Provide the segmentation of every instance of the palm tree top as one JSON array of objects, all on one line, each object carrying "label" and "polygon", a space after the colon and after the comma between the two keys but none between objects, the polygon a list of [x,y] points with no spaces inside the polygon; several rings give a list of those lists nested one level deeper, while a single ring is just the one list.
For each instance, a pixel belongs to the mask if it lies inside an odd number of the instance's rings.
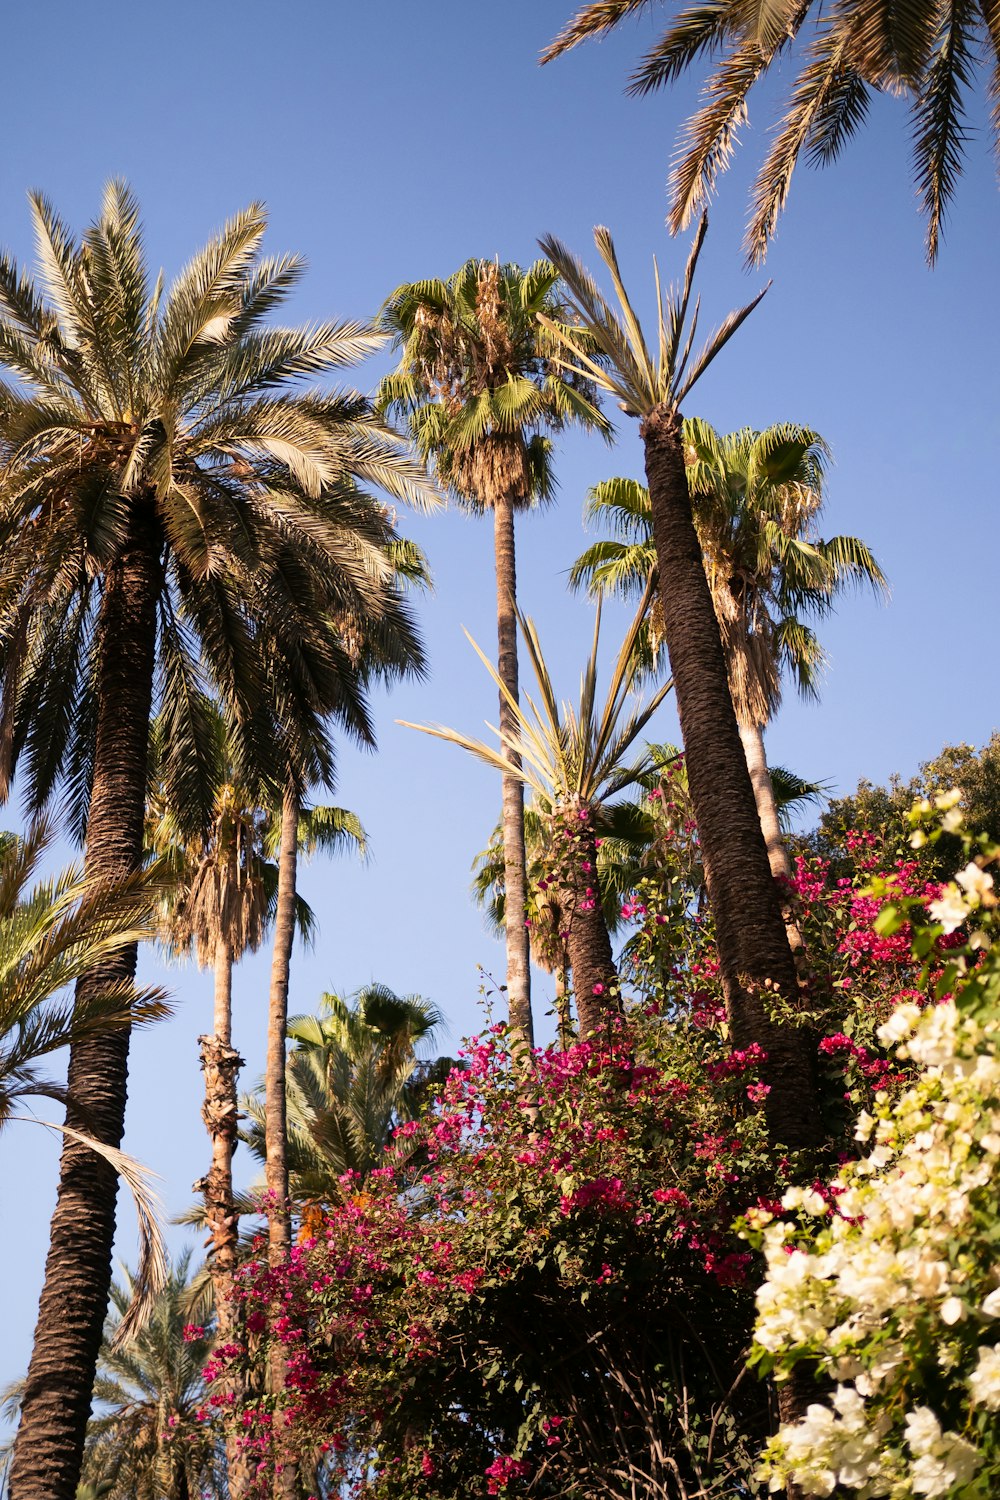
[{"label": "palm tree top", "polygon": [[580,260],[556,238],[547,234],[539,244],[558,269],[569,291],[569,303],[580,328],[554,322],[542,311],[538,319],[550,333],[557,351],[553,360],[567,372],[591,379],[597,387],[615,398],[626,415],[646,420],[658,412],[676,417],[683,402],[712,361],[766,294],[767,286],[743,308],[730,313],[709,336],[696,354],[694,348],[700,310],[700,298],[691,306],[691,297],[698,261],[708,227],[707,217],[703,215],[692,243],[681,282],[663,291],[658,265],[654,257],[657,316],[655,348],[651,348],[622,279],[612,235],[605,226],[594,229],[594,242],[613,283],[617,307],[608,301]]},{"label": "palm tree top", "polygon": [[[746,428],[721,436],[707,422],[694,417],[683,422],[682,436],[692,512],[726,652],[734,701],[747,722],[765,723],[780,702],[780,665],[791,671],[801,693],[814,697],[825,655],[805,617],[821,618],[833,610],[837,597],[849,588],[869,586],[876,595],[888,595],[887,579],[870,549],[858,538],[844,534],[823,539],[817,524],[824,505],[829,448],[818,432],[786,422],[760,432]],[[639,481],[619,476],[590,489],[585,510],[586,519],[609,522],[614,537],[594,543],[576,560],[570,574],[571,587],[585,585],[594,596],[611,592],[627,597],[640,591],[656,568],[649,491]],[[654,600],[653,617],[639,643],[643,667],[655,669],[659,653],[657,605]]]},{"label": "palm tree top", "polygon": [[[927,256],[932,263],[938,253],[944,217],[960,176],[969,135],[966,104],[977,71],[985,62],[994,72],[987,89],[994,108],[991,126],[995,139],[1000,138],[1000,29],[988,5],[974,4],[958,10],[940,0],[900,8],[882,0],[874,7],[850,0],[823,7],[818,0],[772,0],[768,5],[748,6],[735,0],[679,5],[634,72],[626,91],[640,97],[671,83],[702,62],[713,64],[696,111],[686,122],[670,179],[670,229],[681,231],[707,202],[719,176],[732,162],[751,89],[797,48],[797,65],[772,142],[754,183],[746,246],[751,261],[762,262],[788,196],[793,171],[801,156],[812,166],[830,165],[867,120],[873,95],[904,94],[911,106],[914,179],[927,223]],[[580,7],[541,57],[543,62],[652,8],[652,0],[590,0]]]},{"label": "palm tree top", "polygon": [[400,365],[380,384],[376,407],[405,416],[421,454],[434,460],[438,475],[456,497],[474,508],[488,507],[494,490],[512,493],[518,503],[539,503],[550,499],[555,485],[548,462],[548,434],[575,420],[610,437],[610,425],[595,401],[591,378],[579,373],[564,374],[553,360],[554,342],[538,320],[540,312],[559,323],[570,316],[561,293],[558,269],[544,259],[527,268],[497,260],[469,259],[447,280],[429,279],[400,285],[384,303],[378,325],[393,337],[401,352]]},{"label": "palm tree top", "polygon": [[[323,716],[332,712],[350,734],[372,740],[363,695],[347,689],[359,672],[344,642],[342,622],[393,619],[409,638],[409,660],[419,664],[419,645],[397,588],[402,578],[390,552],[399,539],[387,506],[361,488],[370,485],[409,505],[436,506],[441,497],[405,441],[356,390],[328,388],[316,383],[387,343],[387,333],[365,323],[332,321],[295,328],[272,321],[305,269],[299,256],[264,254],[266,213],[256,202],[230,220],[168,287],[149,276],[137,202],[125,182],[112,181],[95,221],[77,238],[40,193],[29,197],[37,242],[37,281],[5,254],[0,261],[0,547],[8,561],[0,586],[0,654],[6,678],[0,717],[0,791],[6,791],[17,763],[28,768],[32,811],[61,783],[71,820],[79,829],[85,817],[93,750],[97,615],[103,582],[143,531],[163,573],[157,633],[157,703],[170,708],[170,743],[183,748],[185,790],[194,802],[212,734],[199,706],[210,689],[226,703],[242,736],[245,775],[297,718],[321,735]],[[266,712],[268,667],[278,638],[267,622],[282,624],[284,700]],[[314,769],[324,775],[331,761],[328,750]]]},{"label": "palm tree top", "polygon": [[[538,702],[525,692],[525,710],[507,691],[488,658],[469,635],[470,642],[510,708],[515,727],[509,743],[524,763],[513,773],[531,789],[538,804],[556,810],[567,804],[591,806],[638,782],[652,767],[647,753],[628,764],[625,757],[672,687],[671,681],[661,684],[644,705],[627,708],[639,672],[636,646],[650,598],[652,584],[648,584],[614,662],[603,702],[599,701],[597,668],[602,606],[597,602],[592,648],[581,678],[578,705],[558,700],[534,623],[518,611],[518,621],[537,686]],[[399,723],[463,748],[492,767],[501,770],[510,765],[502,750],[443,726]],[[509,741],[496,730],[504,745]]]}]

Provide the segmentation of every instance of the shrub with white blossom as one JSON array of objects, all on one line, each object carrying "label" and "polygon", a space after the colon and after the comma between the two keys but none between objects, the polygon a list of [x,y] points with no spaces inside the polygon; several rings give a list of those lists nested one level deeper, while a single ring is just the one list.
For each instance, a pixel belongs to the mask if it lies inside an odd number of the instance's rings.
[{"label": "shrub with white blossom", "polygon": [[[798,1421],[784,1424],[766,1448],[759,1476],[775,1491],[794,1483],[808,1496],[945,1497],[982,1500],[1000,1493],[1000,1013],[1000,949],[993,875],[1000,848],[965,835],[967,864],[920,922],[912,902],[886,909],[885,928],[909,919],[915,934],[915,951],[938,976],[923,1004],[900,1003],[879,1035],[920,1069],[916,1082],[894,1101],[884,1092],[859,1120],[857,1137],[868,1153],[843,1168],[828,1190],[793,1188],[782,1198],[783,1213],[751,1212],[745,1233],[765,1251],[768,1274],[759,1294],[754,1359],[780,1381],[808,1369],[817,1376],[816,1397]],[[914,845],[957,829],[955,797],[945,796],[914,809]]]}]

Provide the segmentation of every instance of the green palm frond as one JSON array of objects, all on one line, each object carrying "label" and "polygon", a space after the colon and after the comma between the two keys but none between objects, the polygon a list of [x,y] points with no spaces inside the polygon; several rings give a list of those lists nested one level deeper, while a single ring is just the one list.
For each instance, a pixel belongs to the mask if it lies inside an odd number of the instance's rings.
[{"label": "green palm frond", "polygon": [[[293,1044],[287,1063],[288,1158],[292,1198],[299,1203],[336,1203],[342,1198],[344,1174],[353,1173],[354,1186],[382,1161],[397,1124],[413,1116],[411,1088],[419,1051],[432,1045],[444,1022],[437,1008],[419,995],[400,996],[374,981],[348,999],[336,994],[324,994],[317,1015],[292,1017],[287,1030]],[[242,1100],[251,1125],[240,1134],[258,1161],[266,1160],[263,1099],[261,1091]]]},{"label": "green palm frond", "polygon": [[[550,333],[559,351],[554,357],[562,369],[591,379],[598,388],[615,397],[626,414],[641,418],[660,408],[676,411],[704,372],[764,296],[766,287],[748,305],[728,315],[691,359],[698,318],[697,304],[688,319],[694,277],[708,225],[704,215],[692,242],[682,282],[663,293],[658,268],[654,259],[657,307],[656,354],[652,353],[621,276],[614,243],[608,229],[598,226],[594,232],[595,245],[611,277],[618,307],[609,303],[577,257],[551,235],[539,241],[545,254],[557,267],[569,290],[571,305],[579,320],[576,328],[559,325],[542,313],[538,319]],[[585,346],[588,339],[595,352]]]},{"label": "green palm frond", "polygon": [[[932,6],[917,0],[859,6],[854,0],[835,0],[829,7],[810,0],[703,0],[677,8],[632,75],[627,92],[641,97],[708,63],[710,69],[698,107],[683,126],[670,183],[670,228],[676,233],[706,204],[720,174],[732,163],[739,129],[748,121],[748,96],[766,75],[787,71],[791,81],[769,149],[754,183],[746,246],[750,261],[763,260],[788,196],[793,171],[803,155],[811,166],[835,161],[847,140],[864,125],[874,92],[903,96],[912,112],[914,178],[927,223],[927,254],[932,264],[938,252],[944,213],[957,185],[968,140],[967,100],[980,66],[987,66],[994,140],[1000,139],[1000,27],[993,6],[959,0]],[[646,8],[649,0],[591,0],[577,11],[542,57],[544,63],[590,37],[600,36]],[[796,66],[784,67],[790,54]]]},{"label": "green palm frond", "polygon": [[[581,678],[578,707],[559,702],[533,621],[518,613],[518,620],[538,695],[525,694],[523,707],[508,693],[495,669],[471,637],[467,637],[507,703],[516,727],[506,746],[516,752],[523,764],[512,772],[530,788],[538,806],[554,808],[569,802],[592,807],[641,778],[651,767],[646,756],[627,767],[624,759],[673,685],[669,682],[660,685],[645,705],[627,712],[636,674],[635,647],[648,604],[648,587],[613,663],[608,687],[601,702],[596,688],[601,606],[596,611],[593,645]],[[502,749],[444,727],[401,722],[406,727],[417,729],[462,748],[493,768],[511,774],[511,766]]]},{"label": "green palm frond", "polygon": [[[887,579],[869,548],[857,538],[839,535],[826,540],[815,534],[831,454],[824,440],[811,429],[784,422],[759,432],[747,428],[721,436],[700,418],[684,420],[682,433],[692,510],[728,663],[734,703],[747,722],[765,722],[780,703],[780,667],[790,670],[801,693],[816,694],[824,658],[819,642],[803,617],[824,617],[847,587],[868,585],[877,596],[888,596]],[[592,593],[634,595],[656,577],[649,492],[635,480],[613,479],[589,492],[586,515],[608,519],[619,538],[595,543],[578,558],[570,572],[571,586],[586,585]],[[637,674],[656,674],[661,654],[654,609],[635,641]]]}]

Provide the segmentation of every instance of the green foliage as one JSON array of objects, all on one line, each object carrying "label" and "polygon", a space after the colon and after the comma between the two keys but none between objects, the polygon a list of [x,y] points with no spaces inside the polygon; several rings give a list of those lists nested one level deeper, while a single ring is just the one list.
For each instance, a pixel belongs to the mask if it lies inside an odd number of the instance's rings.
[{"label": "green foliage", "polygon": [[558,700],[533,622],[518,612],[518,621],[537,686],[538,704],[526,694],[527,712],[511,695],[481,649],[469,638],[476,652],[499,689],[516,727],[509,744],[522,759],[522,765],[514,769],[501,750],[440,726],[404,724],[463,748],[501,773],[515,775],[531,789],[539,804],[556,809],[564,805],[592,807],[636,784],[654,765],[647,754],[630,761],[626,759],[650,719],[672,688],[672,682],[663,683],[642,706],[630,706],[638,669],[635,648],[648,600],[644,596],[611,668],[610,680],[603,702],[599,702],[597,669],[601,611],[598,605],[591,651],[582,673],[578,707]]},{"label": "green foliage", "polygon": [[0,489],[0,544],[6,563],[0,586],[0,664],[5,678],[0,718],[0,791],[20,769],[32,811],[61,790],[70,823],[83,831],[93,770],[100,603],[105,586],[141,533],[163,560],[154,700],[164,719],[160,770],[187,824],[207,819],[205,779],[213,732],[205,709],[210,693],[222,700],[240,779],[283,778],[287,763],[320,780],[333,774],[328,717],[365,743],[373,739],[365,692],[367,677],[346,636],[394,632],[412,669],[421,656],[390,552],[399,540],[387,508],[360,488],[372,484],[409,504],[437,503],[424,471],[359,393],[303,389],[300,382],[329,374],[382,346],[386,336],[355,322],[285,330],[268,322],[303,274],[298,257],[264,257],[265,210],[257,203],[233,218],[185,268],[168,291],[149,284],[137,202],[124,182],[109,183],[98,217],[78,239],[40,195],[31,196],[41,289],[8,257],[0,257],[0,362],[15,383],[0,382],[0,433],[5,457]]},{"label": "green foliage", "polygon": [[700,301],[689,309],[694,277],[707,228],[707,218],[703,217],[692,243],[682,283],[663,296],[658,266],[654,258],[657,305],[657,353],[652,353],[621,277],[611,232],[601,225],[594,230],[595,244],[611,278],[618,307],[607,301],[581,262],[559,241],[549,234],[540,241],[543,251],[558,269],[570,293],[570,305],[579,325],[560,324],[541,312],[538,320],[550,333],[559,351],[553,358],[568,375],[591,379],[598,388],[615,398],[627,416],[642,418],[661,408],[675,413],[719,352],[766,294],[766,288],[746,306],[731,314],[711,333],[700,351],[692,358]]},{"label": "green foliage", "polygon": [[[319,1015],[292,1017],[287,1031],[293,1043],[286,1066],[287,1150],[291,1198],[301,1209],[341,1201],[346,1173],[361,1184],[381,1161],[397,1124],[413,1117],[439,1070],[418,1060],[418,1049],[431,1043],[443,1024],[441,1014],[431,1003],[416,995],[400,997],[383,985],[372,982],[356,993],[350,1004],[336,994],[323,995]],[[264,1097],[261,1089],[240,1101],[251,1123],[240,1135],[258,1161],[266,1161]]]},{"label": "green foliage", "polygon": [[589,378],[572,374],[564,376],[551,361],[552,340],[538,322],[541,314],[560,324],[567,316],[555,267],[541,260],[526,270],[516,265],[469,259],[448,281],[428,280],[401,285],[385,302],[380,325],[393,335],[401,351],[399,367],[379,386],[378,408],[405,416],[420,453],[433,464],[442,483],[463,503],[474,509],[489,509],[500,494],[523,506],[546,502],[554,491],[548,434],[576,421],[610,435],[610,427],[595,404]]},{"label": "green foliage", "polygon": [[802,844],[830,861],[836,874],[845,874],[853,868],[854,857],[848,847],[848,835],[863,835],[884,858],[903,856],[916,859],[929,878],[951,876],[961,849],[958,838],[947,833],[912,850],[906,816],[915,800],[934,797],[954,787],[960,792],[960,807],[967,826],[980,829],[991,839],[1000,843],[1000,732],[996,731],[978,751],[972,744],[946,745],[937,756],[921,764],[916,775],[907,780],[895,774],[885,786],[862,779],[854,793],[830,801],[815,831]]},{"label": "green foliage", "polygon": [[[856,537],[840,535],[824,540],[817,533],[828,451],[823,439],[809,429],[781,423],[758,433],[748,428],[721,436],[707,423],[697,418],[683,421],[683,438],[691,503],[726,659],[734,705],[740,722],[764,726],[780,703],[782,671],[792,676],[800,692],[815,695],[825,657],[814,632],[803,617],[823,618],[843,590],[868,583],[876,593],[888,591],[884,575],[869,549]],[[586,585],[593,594],[637,595],[657,573],[649,491],[635,480],[615,478],[593,488],[587,496],[586,517],[609,524],[615,537],[594,544],[572,565],[571,586]],[[663,652],[662,614],[656,597],[637,645],[644,665],[656,672]]]},{"label": "green foliage", "polygon": [[202,1419],[207,1396],[203,1375],[211,1346],[211,1335],[200,1328],[191,1338],[192,1314],[189,1252],[181,1254],[155,1301],[143,1332],[123,1342],[115,1342],[119,1321],[133,1292],[134,1278],[126,1269],[123,1282],[112,1284],[112,1310],[102,1346],[94,1390],[96,1410],[88,1425],[83,1478],[113,1500],[179,1500],[201,1493],[222,1493],[224,1464],[217,1427]]},{"label": "green foliage", "polygon": [[53,837],[45,820],[35,823],[23,838],[0,834],[0,1128],[9,1121],[18,1100],[36,1094],[66,1100],[65,1088],[39,1073],[38,1062],[74,1041],[162,1018],[169,1012],[161,991],[122,983],[75,1002],[65,994],[92,967],[152,933],[154,895],[142,878],[107,885],[87,881],[76,866],[28,887]]}]

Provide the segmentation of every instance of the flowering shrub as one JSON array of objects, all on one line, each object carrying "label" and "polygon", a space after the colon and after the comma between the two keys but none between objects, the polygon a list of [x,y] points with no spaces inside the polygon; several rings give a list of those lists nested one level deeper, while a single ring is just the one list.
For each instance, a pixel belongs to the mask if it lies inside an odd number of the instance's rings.
[{"label": "flowering shrub", "polygon": [[[872,1147],[861,1160],[844,1166],[826,1194],[794,1187],[783,1196],[780,1213],[755,1210],[746,1218],[749,1239],[764,1246],[768,1275],[758,1294],[755,1358],[762,1368],[786,1379],[795,1369],[810,1369],[834,1387],[769,1442],[761,1475],[774,1490],[795,1482],[807,1496],[851,1492],[862,1496],[989,1496],[1000,1486],[1000,1226],[995,1195],[1000,1146],[1000,953],[991,941],[996,925],[992,865],[1000,848],[966,837],[964,869],[924,907],[914,895],[885,901],[877,925],[888,941],[910,921],[913,952],[923,963],[919,984],[933,1003],[902,1002],[879,1028],[879,1037],[916,1076],[898,1099],[879,1090],[872,1113],[861,1113],[856,1137]],[[928,835],[924,827],[936,810],[925,800],[914,813],[916,843],[959,831],[952,798],[937,798],[940,827]],[[891,896],[883,881],[875,895]]]},{"label": "flowering shrub", "polygon": [[[239,1340],[216,1355],[214,1407],[230,1402],[225,1375],[232,1361],[259,1370],[277,1342],[288,1374],[276,1444],[274,1398],[256,1393],[236,1416],[265,1494],[281,1447],[290,1441],[320,1491],[385,1500],[454,1500],[466,1496],[649,1496],[661,1500],[752,1494],[794,1478],[809,1494],[933,1495],[996,1470],[978,1423],[1000,1402],[1000,1332],[987,1336],[1000,1275],[1000,1253],[991,1252],[987,1171],[994,1141],[1000,1154],[1000,1097],[992,1099],[991,1024],[970,1006],[1000,1005],[976,922],[993,918],[988,852],[966,839],[968,861],[954,882],[929,882],[904,854],[882,869],[879,848],[857,835],[854,875],[833,877],[823,860],[799,860],[792,886],[810,958],[799,1023],[813,1029],[826,1085],[827,1148],[809,1159],[776,1159],[766,1144],[764,1051],[731,1048],[709,918],[696,913],[690,864],[663,862],[623,901],[623,920],[634,923],[624,970],[627,1016],[611,1019],[601,1040],[513,1059],[503,1026],[472,1042],[425,1119],[402,1125],[382,1167],[364,1182],[344,1178],[342,1201],[314,1216],[286,1266],[248,1265],[237,1284]],[[764,1372],[817,1371],[827,1382],[800,1422],[786,1422],[756,1469],[769,1424],[765,1387],[742,1378],[764,1264],[755,1360]],[[919,812],[912,838],[920,845],[931,813],[957,838],[955,811],[947,797]],[[858,1114],[876,1149],[859,1163]],[[403,1161],[425,1164],[416,1184]]]},{"label": "flowering shrub", "polygon": [[[739,1212],[763,1201],[773,1177],[756,1090],[759,1053],[732,1054],[717,1029],[642,1020],[620,1024],[606,1045],[537,1052],[530,1094],[500,1026],[473,1043],[426,1122],[402,1126],[406,1149],[422,1134],[429,1162],[418,1186],[400,1194],[392,1160],[328,1212],[320,1234],[299,1244],[280,1270],[258,1262],[244,1270],[237,1293],[245,1342],[258,1366],[273,1339],[284,1348],[288,1378],[284,1410],[303,1460],[323,1450],[328,1483],[384,1500],[438,1500],[475,1495],[628,1494],[634,1482],[652,1497],[731,1494],[733,1474],[747,1474],[767,1426],[765,1392],[745,1380],[727,1405],[726,1396],[742,1365],[752,1319],[751,1255],[731,1227]],[[265,1491],[272,1465],[272,1402],[258,1396],[240,1416]]]}]

